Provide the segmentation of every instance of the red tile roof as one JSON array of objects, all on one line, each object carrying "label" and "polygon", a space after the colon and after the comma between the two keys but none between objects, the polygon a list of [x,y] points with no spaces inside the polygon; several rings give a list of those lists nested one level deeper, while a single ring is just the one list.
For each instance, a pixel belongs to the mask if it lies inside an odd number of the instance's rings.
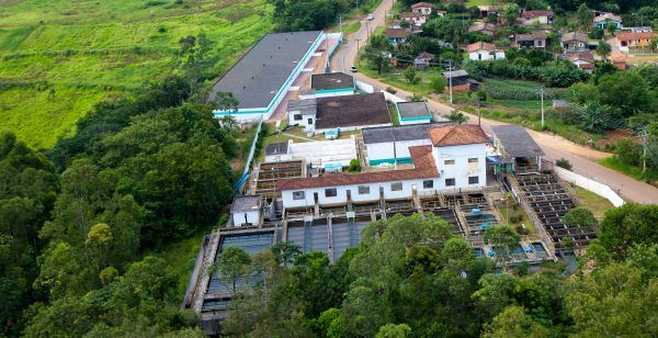
[{"label": "red tile roof", "polygon": [[469,44],[467,47],[467,51],[470,53],[481,50],[489,51],[493,51],[497,49],[496,48],[494,44],[485,42],[474,42],[476,43]]},{"label": "red tile roof", "polygon": [[479,144],[490,143],[489,139],[480,126],[476,125],[464,124],[466,125],[453,125],[434,127],[429,130],[431,140],[434,146],[450,146],[474,144]]},{"label": "red tile roof", "polygon": [[630,41],[649,40],[653,39],[656,35],[658,33],[654,32],[621,32],[617,33],[616,38],[619,41]]},{"label": "red tile roof", "polygon": [[433,4],[425,2],[419,2],[412,5],[411,6],[412,9],[420,8],[423,7],[423,8],[426,7],[433,8],[434,6]]},{"label": "red tile roof", "polygon": [[307,178],[296,178],[277,181],[277,190],[282,191],[286,190],[330,187],[381,182],[386,182],[408,180],[430,178],[438,177],[438,173],[432,153],[432,147],[428,145],[423,146],[416,146],[408,148],[414,165],[414,169],[391,170],[375,172],[369,172],[354,174],[343,173],[331,174],[325,174],[324,176]]},{"label": "red tile roof", "polygon": [[529,10],[521,13],[521,17],[526,18],[533,18],[538,17],[545,16],[549,17],[554,15],[555,14],[551,11],[543,10]]}]

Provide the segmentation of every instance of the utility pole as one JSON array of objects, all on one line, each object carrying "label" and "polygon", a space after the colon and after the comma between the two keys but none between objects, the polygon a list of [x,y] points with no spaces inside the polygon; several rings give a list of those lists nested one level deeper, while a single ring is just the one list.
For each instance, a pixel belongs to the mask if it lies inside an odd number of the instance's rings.
[{"label": "utility pole", "polygon": [[543,130],[545,124],[544,111],[544,87],[541,87],[540,91],[540,95],[541,113],[541,126]]},{"label": "utility pole", "polygon": [[453,104],[453,98],[452,79],[452,60],[449,60],[449,89],[450,103]]},{"label": "utility pole", "polygon": [[646,171],[646,160],[647,154],[648,136],[648,132],[646,127],[647,126],[643,127],[641,133],[642,133],[643,149],[643,161],[642,172],[645,173]]}]

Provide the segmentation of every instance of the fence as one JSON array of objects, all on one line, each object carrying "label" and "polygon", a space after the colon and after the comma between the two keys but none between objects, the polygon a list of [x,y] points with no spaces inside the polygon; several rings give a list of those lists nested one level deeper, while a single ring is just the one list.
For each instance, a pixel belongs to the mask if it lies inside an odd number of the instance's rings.
[{"label": "fence", "polygon": [[622,206],[625,202],[614,190],[607,185],[601,183],[568,170],[556,166],[554,169],[559,178],[563,180],[571,183],[607,199],[613,206],[617,207]]}]

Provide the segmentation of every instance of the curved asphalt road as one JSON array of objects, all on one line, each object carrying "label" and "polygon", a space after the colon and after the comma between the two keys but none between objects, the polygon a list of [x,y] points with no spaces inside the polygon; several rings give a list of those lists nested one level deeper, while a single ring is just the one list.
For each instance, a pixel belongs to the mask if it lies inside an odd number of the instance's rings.
[{"label": "curved asphalt road", "polygon": [[[648,184],[634,179],[600,165],[595,161],[611,155],[576,144],[561,137],[528,129],[529,133],[546,154],[548,159],[554,161],[561,158],[566,158],[572,164],[574,172],[606,184],[617,191],[627,200],[645,204],[658,204],[658,189]],[[343,43],[335,53],[331,62],[332,70],[348,72],[350,68],[357,59],[357,52],[365,43],[368,37],[377,27],[385,25],[385,16],[390,10],[394,2],[393,0],[382,0],[382,2],[373,13],[374,20],[363,20],[359,31],[346,36]],[[444,115],[448,114],[454,109],[446,104],[431,98],[427,101],[434,111]],[[391,86],[357,72],[356,79],[371,84],[380,89]],[[491,134],[491,126],[505,123],[482,118],[481,123],[483,128]],[[406,98],[411,97],[412,94],[392,85],[397,91],[397,95]],[[477,123],[477,116],[463,112],[470,118],[471,122]]]}]

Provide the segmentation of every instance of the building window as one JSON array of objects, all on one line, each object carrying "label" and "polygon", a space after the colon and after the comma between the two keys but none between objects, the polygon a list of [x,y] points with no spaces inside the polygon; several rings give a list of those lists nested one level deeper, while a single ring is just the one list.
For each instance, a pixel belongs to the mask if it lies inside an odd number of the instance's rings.
[{"label": "building window", "polygon": [[293,118],[295,121],[299,121],[302,120],[302,115],[300,114],[295,114],[294,113]]},{"label": "building window", "polygon": [[444,165],[453,165],[455,164],[455,160],[445,160],[444,163]]},{"label": "building window", "polygon": [[292,193],[293,199],[294,200],[303,200],[305,197],[305,192],[303,191],[295,191]]},{"label": "building window", "polygon": [[479,176],[470,176],[472,177],[468,177],[468,184],[478,184],[479,182]]},{"label": "building window", "polygon": [[370,187],[368,186],[358,186],[358,192],[360,195],[369,194],[370,192]]},{"label": "building window", "polygon": [[327,188],[329,189],[325,189],[325,197],[336,197],[337,195],[337,189],[335,188]]},{"label": "building window", "polygon": [[433,188],[433,185],[434,181],[432,180],[424,180],[423,183],[423,188],[425,189],[429,189]]},{"label": "building window", "polygon": [[446,179],[445,180],[445,185],[446,187],[450,187],[455,186],[455,178],[448,178]]},{"label": "building window", "polygon": [[469,158],[468,161],[469,164],[475,163],[476,165],[479,161],[478,160],[478,158]]},{"label": "building window", "polygon": [[391,183],[391,191],[402,191],[402,183],[400,182],[394,182],[396,183]]},{"label": "building window", "polygon": [[308,118],[307,123],[309,125],[313,125],[313,120],[312,118]]}]

